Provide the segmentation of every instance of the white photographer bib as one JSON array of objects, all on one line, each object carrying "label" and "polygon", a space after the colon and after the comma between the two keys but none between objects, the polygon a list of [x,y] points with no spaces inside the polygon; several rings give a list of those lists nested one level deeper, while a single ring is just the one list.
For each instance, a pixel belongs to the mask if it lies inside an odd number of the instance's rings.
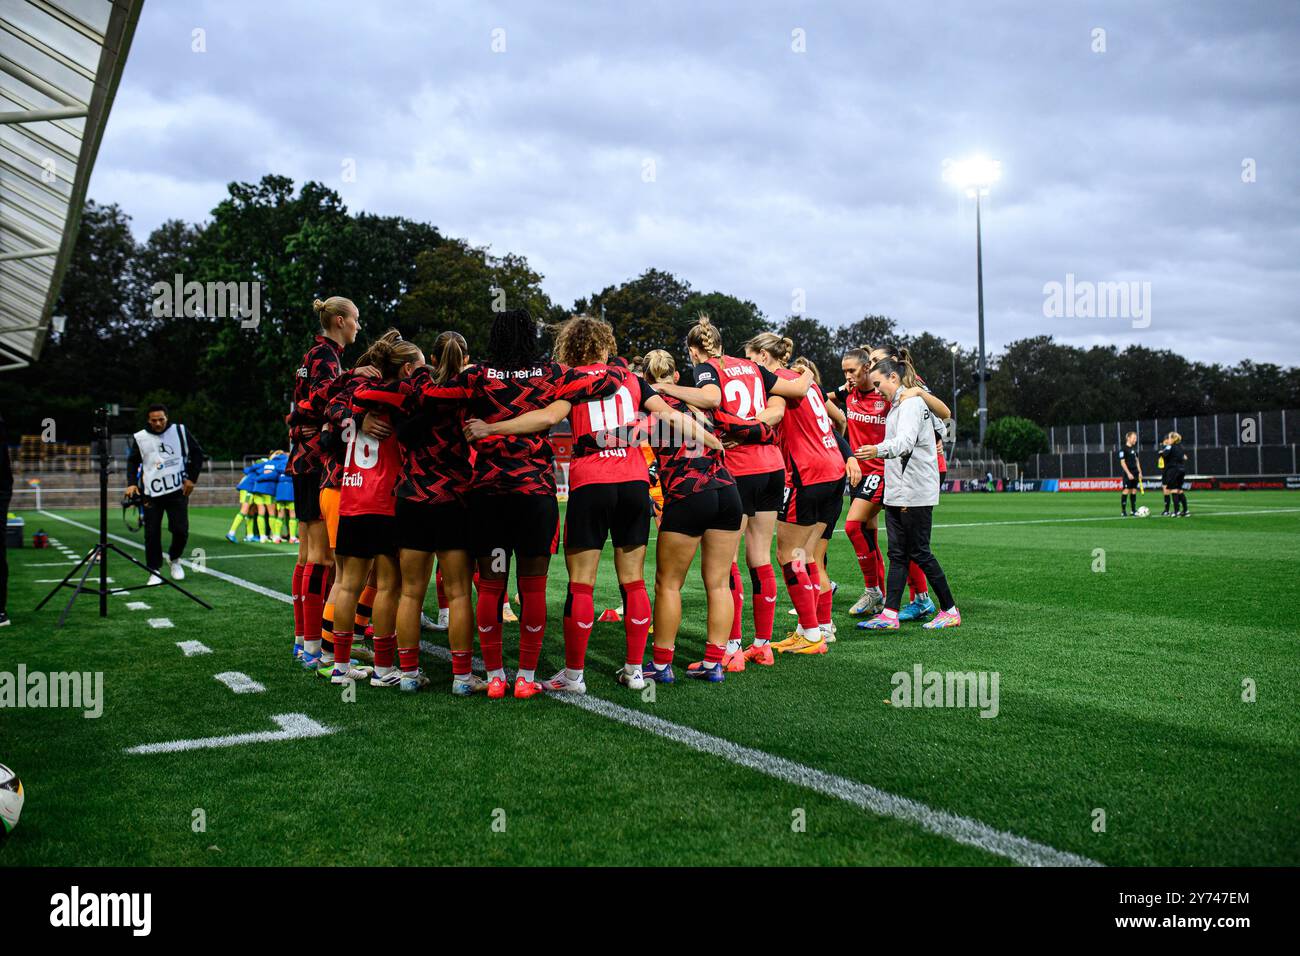
[{"label": "white photographer bib", "polygon": [[185,476],[185,459],[187,451],[187,439],[182,425],[172,424],[159,436],[146,429],[135,433],[134,438],[140,451],[143,463],[141,485],[143,493],[150,497],[158,497],[181,489]]}]

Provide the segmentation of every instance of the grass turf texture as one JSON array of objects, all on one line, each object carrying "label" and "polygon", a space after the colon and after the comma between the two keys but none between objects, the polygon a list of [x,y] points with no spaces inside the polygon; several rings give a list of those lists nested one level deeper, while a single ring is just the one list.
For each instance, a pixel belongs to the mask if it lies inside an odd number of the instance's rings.
[{"label": "grass turf texture", "polygon": [[[714,685],[660,687],[653,704],[615,685],[611,674],[622,660],[622,625],[596,625],[588,659],[589,693],[667,720],[873,786],[1110,865],[1300,864],[1300,698],[1295,669],[1300,581],[1300,494],[1193,493],[1191,519],[1118,519],[1115,494],[951,495],[941,501],[934,540],[966,621],[957,631],[858,632],[846,610],[860,592],[857,565],[841,531],[831,545],[830,574],[843,585],[835,608],[840,637],[827,656],[780,658]],[[74,710],[0,710],[0,759],[22,777],[28,796],[20,825],[0,849],[0,865],[523,864],[735,864],[1000,865],[1007,860],[556,701],[464,700],[449,695],[449,663],[425,654],[432,690],[416,697],[359,685],[354,701],[290,662],[291,608],[269,597],[191,571],[185,583],[217,607],[208,613],[167,588],[116,596],[107,622],[83,596],[62,631],[54,628],[61,600],[35,615],[30,609],[67,567],[56,550],[10,550],[12,626],[0,631],[0,671],[104,671],[104,716],[90,721]],[[190,547],[205,549],[211,568],[287,593],[293,549],[224,541],[233,509],[194,509]],[[924,670],[999,672],[1000,713],[990,720],[969,709],[891,708],[891,674]],[[126,755],[123,747],[166,740],[273,730],[269,715],[296,712],[338,729],[334,736],[169,754]],[[695,573],[687,583],[677,659],[681,670],[702,651],[704,598]],[[542,675],[562,666],[563,562],[555,559]],[[93,534],[27,511],[27,533],[40,526],[81,554]],[[235,695],[211,675],[240,670],[266,686],[266,693]],[[619,602],[610,561],[595,591],[597,610]],[[174,643],[201,640],[213,654],[185,658]],[[139,572],[112,558],[116,583],[136,583]],[[1242,702],[1244,677],[1256,682],[1258,701]],[[507,625],[507,664],[514,662],[515,627]],[[112,514],[110,531],[140,542]],[[206,833],[191,827],[197,807],[206,812]],[[1106,811],[1105,833],[1092,829],[1096,808]],[[776,626],[790,624],[782,589]],[[146,620],[161,615],[176,626],[154,630]],[[90,526],[94,512],[60,512]],[[151,611],[127,611],[127,600],[143,600]]]}]

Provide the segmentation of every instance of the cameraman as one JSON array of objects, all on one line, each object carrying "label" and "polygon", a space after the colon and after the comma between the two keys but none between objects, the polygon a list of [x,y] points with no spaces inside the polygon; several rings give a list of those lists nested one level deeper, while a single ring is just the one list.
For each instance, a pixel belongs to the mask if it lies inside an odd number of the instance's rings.
[{"label": "cameraman", "polygon": [[180,560],[188,538],[188,500],[205,460],[201,447],[181,424],[169,425],[165,405],[157,404],[149,406],[146,427],[133,435],[134,442],[128,458],[128,475],[133,476],[142,468],[141,487],[133,484],[125,489],[128,498],[143,492],[146,553],[146,563],[151,572],[148,585],[164,583],[160,573],[162,561],[161,526],[163,514],[167,515],[169,531],[172,537],[169,553],[170,572],[173,579],[180,580],[185,576]]}]

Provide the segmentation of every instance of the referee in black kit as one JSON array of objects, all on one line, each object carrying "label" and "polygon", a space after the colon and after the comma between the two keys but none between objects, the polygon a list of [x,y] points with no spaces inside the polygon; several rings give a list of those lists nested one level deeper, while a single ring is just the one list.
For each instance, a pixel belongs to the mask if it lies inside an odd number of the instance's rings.
[{"label": "referee in black kit", "polygon": [[1131,431],[1125,435],[1125,444],[1116,452],[1121,471],[1121,516],[1128,516],[1130,512],[1135,516],[1137,511],[1137,494],[1142,478],[1142,472],[1137,449],[1137,432]]},{"label": "referee in black kit", "polygon": [[[1181,435],[1176,432],[1170,432],[1159,450],[1158,464],[1162,469],[1162,482],[1164,498],[1164,509],[1161,516],[1187,517],[1189,513],[1186,495],[1183,489],[1185,478],[1185,467],[1186,455],[1181,446]],[[1170,510],[1171,497],[1173,505],[1172,516]]]}]

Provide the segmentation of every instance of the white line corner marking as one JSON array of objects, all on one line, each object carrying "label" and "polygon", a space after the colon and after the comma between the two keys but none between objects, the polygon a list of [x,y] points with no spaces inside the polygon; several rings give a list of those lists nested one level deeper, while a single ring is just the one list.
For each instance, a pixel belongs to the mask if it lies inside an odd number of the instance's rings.
[{"label": "white line corner marking", "polygon": [[224,684],[237,694],[252,693],[259,693],[265,691],[265,687],[242,672],[228,671],[214,675],[214,679]]},{"label": "white line corner marking", "polygon": [[281,728],[276,731],[268,731],[184,740],[168,741],[125,748],[125,753],[138,754],[166,753],[202,749],[231,747],[246,744],[311,738],[326,736],[335,732],[335,728],[322,725],[303,713],[272,715],[270,719]]},{"label": "white line corner marking", "polygon": [[192,640],[190,641],[176,642],[176,646],[182,650],[183,654],[187,657],[212,653],[210,648],[199,641]]}]

